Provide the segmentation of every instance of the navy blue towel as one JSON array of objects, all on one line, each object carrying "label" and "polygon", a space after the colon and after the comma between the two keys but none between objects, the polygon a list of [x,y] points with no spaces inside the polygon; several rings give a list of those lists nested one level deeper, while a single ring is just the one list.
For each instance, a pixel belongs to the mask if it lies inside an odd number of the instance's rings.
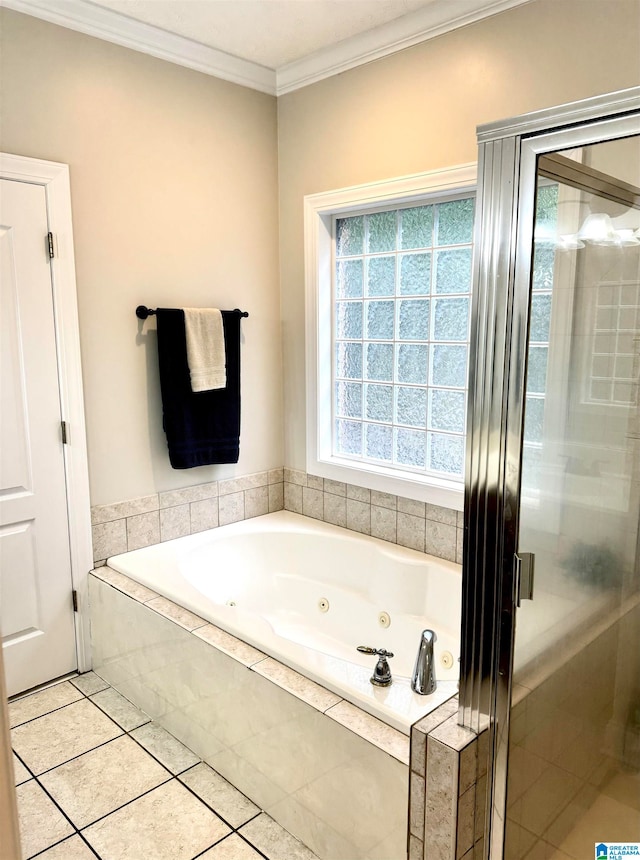
[{"label": "navy blue towel", "polygon": [[240,315],[237,311],[222,311],[225,342],[227,384],[225,388],[200,392],[192,392],[187,358],[184,313],[181,309],[158,309],[156,313],[160,380],[163,411],[163,425],[167,439],[170,461],[173,469],[183,469],[212,464],[238,463],[239,454],[240,414]]}]

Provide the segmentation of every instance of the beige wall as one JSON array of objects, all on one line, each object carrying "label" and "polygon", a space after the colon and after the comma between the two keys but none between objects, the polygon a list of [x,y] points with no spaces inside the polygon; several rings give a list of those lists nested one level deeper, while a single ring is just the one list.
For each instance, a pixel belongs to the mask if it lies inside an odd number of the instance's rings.
[{"label": "beige wall", "polygon": [[[282,385],[278,288],[276,103],[275,98],[4,9],[2,16],[2,151],[68,163],[70,168],[92,504],[101,504],[282,465]],[[244,320],[241,459],[238,465],[175,471],[169,466],[161,420],[153,319],[139,327],[133,311],[140,302],[152,306],[214,306],[247,309],[251,316]]]},{"label": "beige wall", "polygon": [[476,153],[475,129],[478,124],[640,84],[640,4],[633,0],[538,0],[280,98],[278,104],[279,136],[281,285],[285,380],[285,463],[292,468],[305,469],[303,195],[475,161]]},{"label": "beige wall", "polygon": [[[92,503],[104,504],[182,486],[288,465],[304,470],[304,310],[302,200],[305,194],[474,161],[476,124],[639,83],[640,79],[640,4],[635,0],[539,0],[280,98],[271,97],[7,10],[2,11],[2,150],[70,164]],[[153,320],[139,326],[133,314],[138,302],[153,306],[198,305],[241,306],[252,314],[243,324],[243,427],[240,464],[183,471],[170,469],[161,422]],[[280,197],[281,288],[278,284],[278,180]],[[284,409],[282,401],[281,329],[284,347]]]}]

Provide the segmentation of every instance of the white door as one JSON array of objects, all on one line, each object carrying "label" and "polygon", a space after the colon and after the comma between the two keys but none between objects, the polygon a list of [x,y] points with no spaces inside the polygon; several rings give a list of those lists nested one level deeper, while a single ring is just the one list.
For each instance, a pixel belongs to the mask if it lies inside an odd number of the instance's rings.
[{"label": "white door", "polygon": [[48,229],[45,189],[40,185],[4,179],[0,181],[0,619],[8,696],[74,670],[77,666],[63,447],[61,433],[61,411],[51,274],[46,244]]}]

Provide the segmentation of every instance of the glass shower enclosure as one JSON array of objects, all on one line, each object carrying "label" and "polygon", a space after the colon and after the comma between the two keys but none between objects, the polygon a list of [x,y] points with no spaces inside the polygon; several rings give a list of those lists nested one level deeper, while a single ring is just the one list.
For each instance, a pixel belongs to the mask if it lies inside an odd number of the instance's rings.
[{"label": "glass shower enclosure", "polygon": [[465,517],[465,594],[460,705],[461,722],[488,737],[488,774],[477,782],[477,854],[486,858],[580,860],[604,855],[610,843],[640,843],[640,397],[640,89],[633,89],[481,129],[475,283]]}]

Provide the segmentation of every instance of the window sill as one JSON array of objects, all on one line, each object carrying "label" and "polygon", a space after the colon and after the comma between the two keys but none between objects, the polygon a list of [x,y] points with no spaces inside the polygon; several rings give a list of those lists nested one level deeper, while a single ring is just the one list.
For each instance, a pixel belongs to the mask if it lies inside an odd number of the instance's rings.
[{"label": "window sill", "polygon": [[464,486],[462,482],[444,478],[438,479],[430,476],[425,480],[419,476],[397,470],[377,468],[372,464],[359,463],[334,457],[329,460],[323,460],[307,457],[307,472],[316,476],[346,483],[365,488],[460,511],[464,509]]}]

